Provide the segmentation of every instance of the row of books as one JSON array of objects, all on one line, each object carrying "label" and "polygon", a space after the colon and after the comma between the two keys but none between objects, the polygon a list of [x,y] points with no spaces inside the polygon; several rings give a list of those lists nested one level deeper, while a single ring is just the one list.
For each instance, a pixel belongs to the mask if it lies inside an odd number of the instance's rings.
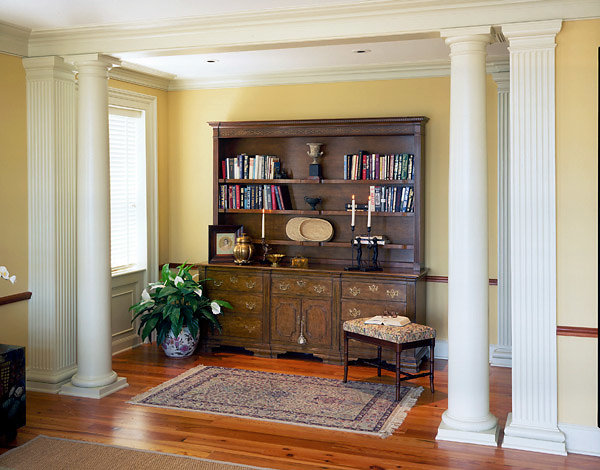
[{"label": "row of books", "polygon": [[242,154],[235,157],[228,157],[221,161],[222,169],[222,177],[228,179],[273,179],[280,171],[280,162],[278,157],[266,155],[254,155],[250,156],[246,154]]},{"label": "row of books", "polygon": [[412,186],[370,186],[370,190],[371,200],[374,201],[374,210],[378,212],[399,212],[410,213],[414,212],[414,206],[413,202],[414,190]]},{"label": "row of books", "polygon": [[344,180],[414,180],[414,155],[405,153],[401,154],[390,154],[388,155],[372,154],[366,151],[361,151],[357,154],[348,154],[344,156]]},{"label": "row of books", "polygon": [[288,210],[292,208],[289,192],[287,186],[269,185],[228,185],[224,184],[219,186],[219,209],[257,209],[278,210]]}]

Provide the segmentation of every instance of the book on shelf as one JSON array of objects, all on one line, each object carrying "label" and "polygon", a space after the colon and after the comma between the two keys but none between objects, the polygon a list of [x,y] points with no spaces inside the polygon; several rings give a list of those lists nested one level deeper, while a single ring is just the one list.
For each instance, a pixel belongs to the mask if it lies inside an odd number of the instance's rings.
[{"label": "book on shelf", "polygon": [[414,177],[414,155],[405,153],[403,154],[384,154],[372,153],[362,150],[355,154],[347,154],[343,156],[343,176],[345,180],[412,180]]},{"label": "book on shelf", "polygon": [[380,325],[401,327],[411,323],[411,321],[408,317],[404,316],[391,316],[379,315],[370,318],[364,321],[365,324],[369,324]]},{"label": "book on shelf", "polygon": [[228,157],[221,161],[222,178],[227,179],[273,179],[275,175],[279,173],[280,165],[279,158],[275,156],[263,155],[253,155],[241,154],[235,157]]}]

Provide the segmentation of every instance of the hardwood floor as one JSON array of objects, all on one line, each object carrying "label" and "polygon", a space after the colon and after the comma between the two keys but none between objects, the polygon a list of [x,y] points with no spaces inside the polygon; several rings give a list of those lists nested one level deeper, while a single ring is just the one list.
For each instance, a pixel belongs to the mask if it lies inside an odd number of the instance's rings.
[{"label": "hardwood floor", "polygon": [[[447,361],[436,361],[436,393],[429,392],[427,377],[415,380],[425,388],[417,404],[394,435],[384,439],[359,434],[213,415],[140,406],[126,403],[128,399],[198,364],[243,368],[342,379],[343,367],[313,361],[293,359],[267,359],[225,352],[193,356],[187,359],[168,359],[155,346],[145,345],[113,357],[113,367],[118,374],[127,378],[129,387],[101,400],[78,398],[29,392],[27,400],[27,426],[20,429],[17,438],[9,447],[19,446],[38,434],[173,453],[284,470],[333,469],[489,469],[522,468],[546,470],[555,468],[600,469],[600,458],[572,454],[566,457],[456,443],[436,442],[435,437],[442,413],[447,407]],[[511,405],[510,369],[492,367],[490,375],[490,407],[503,427]],[[350,368],[350,380],[376,380],[376,369],[355,366]],[[392,373],[384,372],[383,380],[393,384]]]}]

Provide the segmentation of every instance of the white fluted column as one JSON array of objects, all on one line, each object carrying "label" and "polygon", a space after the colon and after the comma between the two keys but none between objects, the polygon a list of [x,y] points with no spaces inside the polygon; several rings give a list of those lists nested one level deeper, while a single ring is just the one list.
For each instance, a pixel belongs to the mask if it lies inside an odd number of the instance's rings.
[{"label": "white fluted column", "polygon": [[497,310],[498,320],[498,343],[492,352],[490,364],[494,366],[511,367],[512,359],[511,315],[510,304],[510,231],[509,205],[510,201],[509,180],[509,147],[510,143],[509,136],[509,119],[510,77],[508,65],[496,67],[492,74],[493,78],[497,85],[497,97],[498,143],[497,147],[498,157],[498,173],[497,177],[498,189],[497,219],[498,225],[498,306]]},{"label": "white fluted column", "polygon": [[449,167],[449,251],[448,300],[448,409],[444,412],[436,439],[497,446],[497,420],[489,411],[488,280],[487,171],[486,128],[486,46],[491,41],[490,26],[441,31],[451,49],[450,158]]},{"label": "white fluted column", "polygon": [[92,54],[72,58],[77,66],[79,87],[78,106],[77,178],[77,370],[70,383],[63,386],[60,393],[69,395],[100,398],[127,386],[127,381],[112,370],[111,344],[111,301],[109,161],[108,123],[108,69],[119,60],[106,56]]},{"label": "white fluted column", "polygon": [[35,294],[29,302],[27,390],[55,393],[69,380],[76,370],[76,233],[75,220],[76,198],[76,91],[74,69],[58,57],[23,58],[27,84],[28,169],[29,289]]},{"label": "white fluted column", "polygon": [[512,412],[507,419],[503,447],[566,455],[565,438],[557,425],[557,359],[556,336],[556,218],[555,195],[555,36],[561,29],[561,20],[533,23],[503,25],[503,33],[509,41],[510,61],[510,122],[511,126],[510,171],[510,263],[513,355],[512,378]]}]

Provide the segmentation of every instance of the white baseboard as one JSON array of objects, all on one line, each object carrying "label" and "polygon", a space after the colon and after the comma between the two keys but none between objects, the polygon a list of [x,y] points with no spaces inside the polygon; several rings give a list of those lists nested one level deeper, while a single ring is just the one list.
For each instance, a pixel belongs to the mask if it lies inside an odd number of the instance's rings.
[{"label": "white baseboard", "polygon": [[446,340],[440,340],[436,339],[435,343],[435,347],[434,358],[437,359],[443,359],[447,360],[448,358],[448,341]]},{"label": "white baseboard", "polygon": [[567,451],[570,453],[574,453],[595,456],[600,456],[600,428],[596,427],[576,425],[563,423],[559,423],[558,426],[561,431],[565,434]]}]

